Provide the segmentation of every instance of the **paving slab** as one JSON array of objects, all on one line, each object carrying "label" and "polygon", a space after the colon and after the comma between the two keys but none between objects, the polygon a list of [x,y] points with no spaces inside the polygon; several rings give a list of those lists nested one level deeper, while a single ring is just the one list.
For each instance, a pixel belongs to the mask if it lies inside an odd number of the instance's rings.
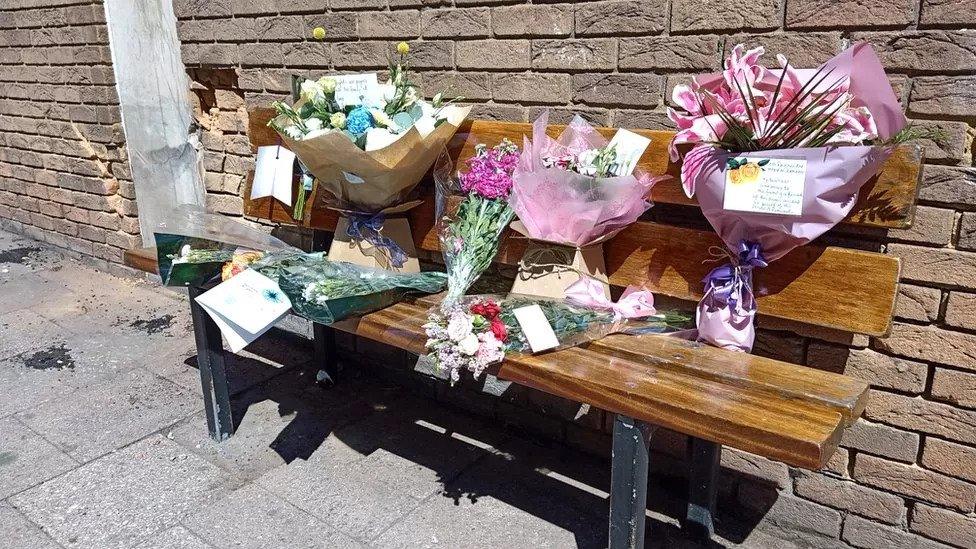
[{"label": "paving slab", "polygon": [[202,408],[202,401],[187,390],[141,369],[134,369],[106,383],[80,389],[64,397],[18,413],[16,417],[78,461],[85,462],[135,441],[191,415]]},{"label": "paving slab", "polygon": [[2,540],[4,549],[60,549],[62,548],[37,526],[28,520],[12,506],[0,501],[0,540]]},{"label": "paving slab", "polygon": [[74,548],[121,549],[148,542],[162,531],[175,525],[191,512],[218,499],[234,488],[226,474],[217,467],[189,453],[179,445],[159,435],[154,435],[10,498],[10,503],[62,545]]},{"label": "paving slab", "polygon": [[63,338],[65,330],[51,321],[28,309],[21,309],[4,314],[0,314],[0,360],[27,351],[44,347]]},{"label": "paving slab", "polygon": [[151,540],[137,546],[133,549],[213,549],[213,546],[205,542],[198,536],[182,525],[178,525],[167,529],[153,536]]},{"label": "paving slab", "polygon": [[0,500],[77,467],[77,462],[12,417],[0,419]]},{"label": "paving slab", "polygon": [[365,547],[361,543],[346,536],[325,522],[293,506],[264,489],[254,485],[248,485],[191,514],[184,520],[184,524],[202,538],[218,548],[253,549],[288,548],[321,549]]},{"label": "paving slab", "polygon": [[67,368],[34,368],[27,365],[26,361],[33,365],[34,352],[27,352],[22,355],[0,360],[0,417],[8,416],[20,411],[52,401],[59,401],[79,388],[73,381],[74,374]]}]

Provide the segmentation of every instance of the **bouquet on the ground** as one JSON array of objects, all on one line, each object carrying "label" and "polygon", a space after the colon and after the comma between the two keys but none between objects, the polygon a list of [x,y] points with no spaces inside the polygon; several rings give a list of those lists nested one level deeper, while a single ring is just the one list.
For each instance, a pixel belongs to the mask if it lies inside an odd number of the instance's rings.
[{"label": "bouquet on the ground", "polygon": [[680,179],[688,196],[696,195],[702,211],[728,247],[730,263],[714,269],[705,280],[704,296],[698,309],[699,338],[714,345],[749,352],[754,339],[755,298],[752,288],[752,271],[821,235],[846,217],[853,207],[860,187],[878,173],[892,145],[923,134],[909,127],[881,64],[871,47],[861,42],[815,69],[797,70],[779,55],[779,69],[770,69],[758,63],[764,48],[746,51],[741,44],[733,48],[721,73],[696,77],[690,85],[678,85],[672,97],[679,109],[669,109],[669,116],[679,128],[671,144],[672,161],[683,157]]},{"label": "bouquet on the ground", "polygon": [[366,239],[376,247],[387,247],[392,244],[381,239],[382,220],[389,208],[402,204],[430,168],[471,108],[453,105],[455,100],[445,100],[443,93],[438,93],[428,103],[410,79],[407,58],[409,47],[406,43],[399,43],[395,57],[391,57],[388,83],[378,84],[376,74],[332,75],[300,83],[300,99],[292,107],[279,101],[273,105],[279,114],[268,123],[280,134],[285,146],[296,154],[304,171],[334,196],[328,205],[350,218],[349,236],[358,240]]},{"label": "bouquet on the ground", "polygon": [[507,138],[491,149],[482,143],[476,146],[474,156],[465,161],[467,172],[454,176],[453,167],[445,155],[444,162],[435,169],[437,231],[448,277],[448,289],[441,307],[450,307],[466,292],[491,263],[498,251],[501,235],[514,216],[514,212],[506,202],[512,186],[511,176],[519,157],[518,147]]},{"label": "bouquet on the ground", "polygon": [[424,326],[426,332],[428,355],[441,370],[449,374],[452,384],[458,381],[463,371],[470,371],[476,379],[491,365],[499,363],[510,353],[532,353],[575,346],[619,332],[662,333],[683,327],[688,319],[680,314],[658,314],[653,305],[653,296],[645,290],[628,288],[616,304],[605,297],[599,283],[588,277],[584,277],[567,289],[566,299],[554,299],[516,294],[464,296],[446,308],[435,310]]},{"label": "bouquet on the ground", "polygon": [[637,220],[651,205],[648,199],[651,188],[657,179],[634,168],[650,140],[621,129],[610,143],[580,116],[575,117],[556,140],[546,134],[548,112],[544,112],[534,123],[531,140],[526,138],[519,162],[513,176],[513,186],[509,200],[528,236],[532,239],[580,248],[618,231]]}]

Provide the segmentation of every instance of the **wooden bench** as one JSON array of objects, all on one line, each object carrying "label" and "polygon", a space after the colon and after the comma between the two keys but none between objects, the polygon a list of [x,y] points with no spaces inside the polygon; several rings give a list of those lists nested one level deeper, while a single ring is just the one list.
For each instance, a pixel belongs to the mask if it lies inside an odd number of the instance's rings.
[{"label": "wooden bench", "polygon": [[[610,534],[610,547],[641,547],[643,543],[649,440],[655,425],[689,435],[689,488],[686,526],[710,536],[721,445],[726,445],[806,469],[822,469],[837,447],[844,429],[864,411],[869,384],[846,376],[758,356],[736,353],[672,337],[614,335],[581,347],[509,359],[491,372],[501,378],[614,413]],[[877,253],[813,244],[798,249],[755,274],[761,325],[772,323],[802,333],[812,330],[883,337],[889,332],[899,277],[899,259]],[[713,232],[642,221],[627,228],[605,246],[608,275],[613,286],[642,285],[663,296],[696,302],[702,295],[702,279],[713,265],[702,262],[710,245],[721,245]],[[900,146],[886,163],[882,173],[865,187],[847,225],[903,229],[912,223],[922,156],[918,146]],[[337,376],[334,328],[420,354],[424,352],[423,324],[431,302],[423,298],[331,326],[314,325],[316,361],[332,376]],[[190,299],[210,434],[219,441],[233,433],[220,333],[213,321]],[[505,136],[520,144],[522,134],[531,132],[529,124],[471,121],[463,126],[449,148],[455,159],[468,158],[479,141],[492,145]],[[431,200],[409,213],[417,250],[438,254]],[[678,173],[665,154],[671,132],[638,130],[654,140],[640,164],[653,173]],[[295,223],[288,210],[269,198],[247,202],[247,214],[284,223]],[[656,202],[694,207],[695,202],[684,197],[676,180],[657,185],[653,197]],[[334,229],[336,218],[328,210],[314,209],[302,225],[317,229],[318,236]],[[267,111],[252,112],[250,137],[254,146],[277,142],[263,126]],[[155,272],[155,250],[143,249],[126,253],[126,264],[150,272]],[[525,247],[521,239],[506,239],[496,261],[516,265]],[[190,287],[191,299],[204,290]]]}]

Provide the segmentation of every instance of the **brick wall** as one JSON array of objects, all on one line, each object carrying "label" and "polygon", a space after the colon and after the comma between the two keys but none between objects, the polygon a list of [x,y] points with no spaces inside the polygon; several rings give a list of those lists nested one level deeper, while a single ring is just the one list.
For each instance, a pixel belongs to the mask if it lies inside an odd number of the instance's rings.
[{"label": "brick wall", "polygon": [[99,1],[72,0],[5,0],[0,7],[0,226],[90,256],[106,265],[121,262],[121,250],[139,244],[134,191],[128,169],[103,9]]},{"label": "brick wall", "polygon": [[[690,74],[719,68],[723,52],[737,42],[761,44],[803,66],[821,62],[857,38],[874,43],[911,118],[946,130],[945,143],[926,143],[927,160],[915,227],[897,231],[843,230],[826,237],[830,243],[888,252],[903,259],[903,284],[892,336],[877,340],[820,331],[798,335],[767,323],[757,342],[757,353],[865,378],[875,387],[864,419],[847,432],[839,452],[823,472],[805,472],[730,449],[723,455],[722,512],[730,519],[757,513],[759,526],[792,541],[832,547],[976,547],[976,176],[971,145],[976,121],[976,4],[973,0],[755,0],[751,1],[649,0],[527,4],[507,0],[175,0],[179,31],[203,135],[208,206],[231,216],[242,214],[241,183],[252,161],[245,137],[246,109],[288,95],[290,74],[384,69],[387,50],[397,39],[410,41],[417,77],[429,89],[450,88],[476,104],[475,117],[527,121],[549,107],[556,123],[578,112],[601,125],[655,128],[669,127],[663,111],[671,88]],[[115,261],[119,248],[136,242],[135,205],[127,173],[101,9],[95,1],[6,0],[0,16],[0,221],[40,238]],[[609,450],[607,414],[490,379],[449,389],[416,357],[361,341],[345,340],[346,350],[386,366],[381,372],[449,404],[471,409],[514,427],[599,452]],[[658,474],[682,473],[682,437],[667,432],[656,436]],[[323,43],[307,38],[317,25],[328,30]],[[678,214],[658,206],[655,216]]]}]

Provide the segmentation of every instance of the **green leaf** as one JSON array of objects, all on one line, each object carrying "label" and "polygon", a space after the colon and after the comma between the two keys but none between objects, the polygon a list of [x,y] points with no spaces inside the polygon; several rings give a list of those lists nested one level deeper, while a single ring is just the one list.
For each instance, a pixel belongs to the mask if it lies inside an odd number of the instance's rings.
[{"label": "green leaf", "polygon": [[414,120],[411,115],[405,112],[400,112],[393,116],[393,121],[400,130],[406,130],[414,125]]},{"label": "green leaf", "polygon": [[764,166],[768,164],[769,164],[770,160],[768,159],[763,159],[761,160],[760,160],[756,163],[760,166]]},{"label": "green leaf", "polygon": [[421,106],[415,103],[411,108],[409,112],[409,116],[415,121],[419,120],[423,115],[423,110]]}]

